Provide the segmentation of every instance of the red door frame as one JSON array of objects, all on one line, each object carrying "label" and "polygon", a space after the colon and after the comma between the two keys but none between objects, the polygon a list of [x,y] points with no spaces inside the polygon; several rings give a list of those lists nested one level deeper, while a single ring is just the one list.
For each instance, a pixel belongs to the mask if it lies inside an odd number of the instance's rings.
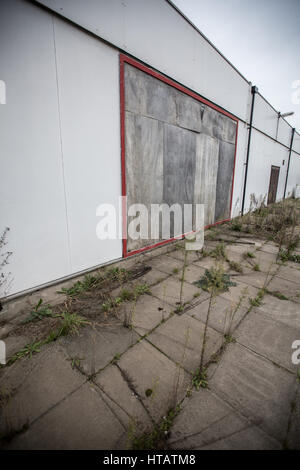
[{"label": "red door frame", "polygon": [[[120,119],[121,141],[121,174],[122,196],[126,196],[126,166],[125,143],[125,94],[124,71],[124,64],[127,63],[136,68],[171,86],[208,106],[233,120],[237,123],[236,129],[235,148],[233,174],[230,204],[230,216],[231,214],[235,171],[239,120],[231,114],[195,93],[174,81],[157,72],[133,59],[132,58],[120,53],[119,59],[120,65]],[[123,256],[124,258],[165,244],[184,237],[184,233],[181,237],[172,238],[161,241],[153,245],[147,246],[140,249],[129,252],[127,252],[127,210],[125,198],[123,198],[122,211],[122,216],[123,222],[122,226],[123,244]],[[231,219],[229,218],[204,227],[207,228],[229,221]]]}]

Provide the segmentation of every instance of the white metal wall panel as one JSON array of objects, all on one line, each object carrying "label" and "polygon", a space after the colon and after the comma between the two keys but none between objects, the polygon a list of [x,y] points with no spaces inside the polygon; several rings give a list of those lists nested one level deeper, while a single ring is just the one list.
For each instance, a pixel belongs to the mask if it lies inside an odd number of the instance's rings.
[{"label": "white metal wall panel", "polygon": [[293,143],[293,150],[296,152],[300,154],[300,136],[296,131],[295,133]]},{"label": "white metal wall panel", "polygon": [[55,18],[54,23],[55,39],[57,55],[58,81],[62,136],[62,149],[64,161],[68,222],[70,237],[72,272],[76,272],[123,256],[121,240],[99,240],[96,236],[96,225],[99,220],[96,216],[96,208],[101,203],[109,203],[118,208],[118,199],[121,194],[120,133],[119,72],[119,61],[118,52],[87,34],[59,19]]},{"label": "white metal wall panel", "polygon": [[0,37],[1,79],[6,82],[7,96],[6,104],[0,106],[0,234],[5,227],[10,227],[6,249],[13,252],[6,270],[12,273],[12,282],[9,295],[67,275],[70,270],[63,183],[63,176],[60,146],[59,121],[56,80],[52,17],[31,4],[16,0],[2,0],[0,7]]},{"label": "white metal wall panel", "polygon": [[283,144],[289,147],[290,147],[291,141],[292,131],[292,127],[285,121],[281,118],[280,117],[278,125],[278,129],[277,140]]},{"label": "white metal wall panel", "polygon": [[274,110],[264,99],[261,95],[257,93],[255,98],[255,102],[253,120],[253,126],[257,129],[261,131],[275,139],[276,139],[277,126],[278,120],[278,113],[274,111]]},{"label": "white metal wall panel", "polygon": [[[280,167],[277,195],[277,200],[282,199],[283,195],[286,175],[289,150],[255,130],[252,130],[251,147],[249,158],[248,177],[245,204],[245,212],[249,209],[250,203],[250,196],[253,192],[258,200],[265,197],[265,203],[267,203],[271,166],[274,165]],[[285,160],[285,164],[283,165],[283,160]]]},{"label": "white metal wall panel", "polygon": [[300,186],[300,156],[292,151],[291,156],[289,174],[287,184],[286,195],[287,197],[293,195],[296,189],[297,186],[298,188],[298,193]]},{"label": "white metal wall panel", "polygon": [[246,121],[249,85],[225,59],[169,4],[164,0],[129,0],[125,2],[121,0],[59,0],[40,0],[40,3],[48,7],[74,22],[129,53],[216,103],[242,119]]}]

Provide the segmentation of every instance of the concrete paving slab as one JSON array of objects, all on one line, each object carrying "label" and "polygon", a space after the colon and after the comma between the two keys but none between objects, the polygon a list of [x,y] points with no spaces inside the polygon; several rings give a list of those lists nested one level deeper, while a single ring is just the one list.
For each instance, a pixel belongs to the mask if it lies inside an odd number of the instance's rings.
[{"label": "concrete paving slab", "polygon": [[121,319],[126,315],[136,332],[143,336],[158,325],[170,315],[172,308],[162,301],[149,295],[142,295],[137,301],[136,303],[132,302],[124,303],[121,308],[120,313]]},{"label": "concrete paving slab", "polygon": [[0,388],[8,395],[8,399],[5,403],[1,411],[0,428],[0,435],[4,436],[19,430],[24,426],[31,423],[60,401],[66,396],[81,386],[86,380],[84,376],[77,371],[72,369],[71,363],[60,347],[56,345],[47,346],[43,351],[31,358],[23,359],[6,369],[1,377]]},{"label": "concrete paving slab", "polygon": [[245,253],[249,252],[254,253],[256,252],[256,246],[251,243],[238,243],[236,244],[231,244],[226,246],[226,250],[230,252],[235,253],[242,255]]},{"label": "concrete paving slab", "polygon": [[296,283],[282,278],[277,276],[275,276],[269,284],[268,289],[273,292],[279,292],[287,297],[288,299],[298,303],[300,303],[300,297],[299,284]]},{"label": "concrete paving slab", "polygon": [[244,268],[244,273],[235,277],[234,281],[237,281],[242,282],[248,285],[253,286],[259,289],[263,288],[265,284],[269,280],[271,280],[271,275],[267,277],[266,273],[254,271],[245,270]]},{"label": "concrete paving slab", "polygon": [[178,270],[178,271],[182,270],[183,264],[181,261],[170,256],[166,255],[162,255],[151,260],[146,264],[164,273],[170,274],[174,274],[174,270]]},{"label": "concrete paving slab", "polygon": [[[194,262],[195,265],[201,267],[205,269],[210,269],[211,267],[215,267],[216,263],[216,261],[214,258],[207,256],[203,258],[202,258],[198,261]],[[224,266],[228,267],[227,263],[224,263]]]},{"label": "concrete paving slab", "polygon": [[[128,350],[121,358],[118,364],[122,371],[125,378],[134,388],[155,421],[159,421],[169,410],[176,402],[183,398],[190,382],[191,377],[163,354],[145,340],[144,340]],[[150,396],[145,395],[147,390],[152,392]]]},{"label": "concrete paving slab", "polygon": [[236,281],[235,277],[231,280],[236,283],[236,286],[231,286],[228,291],[224,292],[220,294],[220,297],[225,299],[233,303],[238,303],[241,297],[245,297],[243,301],[241,302],[241,306],[245,307],[250,306],[249,302],[249,298],[255,298],[259,289],[256,288],[250,285],[243,282]]},{"label": "concrete paving slab", "polygon": [[299,338],[299,331],[281,323],[277,322],[273,319],[264,315],[259,312],[256,313],[251,311],[238,328],[234,335],[237,341],[252,350],[266,357],[277,364],[288,369],[292,372],[296,372],[297,366],[293,365],[291,360],[292,352],[292,343]]},{"label": "concrete paving slab", "polygon": [[[201,257],[201,253],[200,253],[196,251],[188,250],[187,254],[186,263],[189,264],[193,263],[194,261],[198,261]],[[169,253],[168,256],[169,256],[178,260],[181,261],[182,265],[183,265],[185,254],[185,250],[183,249],[178,249]]]},{"label": "concrete paving slab", "polygon": [[[152,295],[158,298],[164,302],[169,304],[175,308],[179,306],[180,296],[181,282],[176,277],[172,276],[159,284],[151,288]],[[183,302],[188,302],[194,299],[195,294],[197,296],[200,294],[203,298],[207,298],[207,293],[206,293],[197,287],[190,284],[184,281],[183,288]],[[197,297],[197,302],[198,301],[200,297]]]},{"label": "concrete paving slab", "polygon": [[220,398],[207,389],[203,389],[193,393],[190,399],[185,401],[182,411],[175,419],[169,442],[172,449],[229,449],[233,450],[238,449],[277,449],[281,447],[279,443],[274,439],[266,435],[264,432],[241,416]]},{"label": "concrete paving slab", "polygon": [[233,432],[232,435],[211,443],[200,448],[200,450],[280,450],[282,447],[280,443],[257,427],[254,426],[250,428],[243,429],[238,432]]},{"label": "concrete paving slab", "polygon": [[1,326],[0,327],[0,339],[7,337],[7,335],[16,327],[12,324],[10,323],[6,323]]},{"label": "concrete paving slab", "polygon": [[6,360],[7,362],[19,351],[32,341],[32,337],[23,335],[21,336],[16,336],[10,335],[12,336],[8,336],[5,340],[6,350]]},{"label": "concrete paving slab", "polygon": [[[193,264],[189,264],[191,265],[186,266],[184,277],[185,281],[190,283],[191,284],[201,279],[205,273],[205,269],[200,267]],[[175,276],[181,279],[182,277],[182,270]]]},{"label": "concrete paving slab", "polygon": [[290,416],[290,423],[285,444],[286,448],[294,450],[300,450],[300,387],[299,382],[297,388],[293,402],[291,403]]},{"label": "concrete paving slab", "polygon": [[81,388],[66,398],[38,420],[25,432],[16,437],[7,448],[9,449],[36,450],[78,450],[83,449],[87,450],[116,449],[120,448],[120,442],[124,441],[125,429],[109,408],[101,398],[95,386],[88,384],[84,384]]},{"label": "concrete paving slab", "polygon": [[267,252],[265,253],[277,254],[279,250],[278,246],[272,243],[266,243],[261,246],[260,251]]},{"label": "concrete paving slab", "polygon": [[229,345],[224,355],[218,365],[213,376],[209,381],[209,387],[227,402],[236,407],[256,425],[263,429],[265,432],[281,442],[285,439],[289,416],[290,404],[294,396],[295,375],[275,365],[268,360],[250,351],[237,343]]},{"label": "concrete paving slab", "polygon": [[[166,322],[162,324],[147,337],[148,340],[174,361],[178,363],[187,370],[193,374],[199,366],[203,339],[204,329],[204,324],[193,318],[185,314],[180,316],[175,315]],[[204,357],[204,362],[207,363],[213,354],[219,350],[223,341],[223,337],[214,330],[208,327],[206,347]]]},{"label": "concrete paving slab", "polygon": [[151,427],[152,422],[144,407],[136,394],[131,390],[129,385],[116,365],[111,365],[96,376],[94,380],[101,390],[103,400],[107,402],[108,406],[112,409],[114,413],[123,424],[125,428],[129,430],[130,426],[135,432],[144,432]]},{"label": "concrete paving slab", "polygon": [[271,295],[266,294],[263,299],[261,306],[255,308],[255,311],[269,316],[275,320],[283,323],[295,329],[300,330],[300,307],[297,303],[287,300],[281,300]]},{"label": "concrete paving slab", "polygon": [[281,266],[277,274],[278,277],[294,282],[300,284],[300,270],[294,269],[287,266]]},{"label": "concrete paving slab", "polygon": [[[247,312],[248,307],[241,307],[235,312],[236,306],[237,305],[221,297],[217,297],[213,300],[212,304],[209,321],[209,327],[213,328],[222,334],[228,334],[230,328],[230,333],[232,333],[237,325]],[[205,323],[206,321],[209,303],[209,299],[208,299],[186,312],[187,314]]]},{"label": "concrete paving slab", "polygon": [[[295,262],[290,261],[286,261],[288,262],[285,262],[285,266],[290,267],[288,268],[294,269],[298,271],[300,270],[300,264]],[[298,254],[300,254],[299,252]]]},{"label": "concrete paving slab", "polygon": [[95,373],[106,366],[114,357],[117,354],[123,353],[129,347],[137,341],[138,335],[133,331],[117,323],[110,325],[104,326],[101,328],[97,328],[86,327],[80,330],[79,334],[73,337],[69,336],[62,339],[61,344],[70,358],[74,358],[79,359],[80,365],[80,369],[85,375],[90,375]]},{"label": "concrete paving slab", "polygon": [[160,282],[166,278],[167,278],[169,274],[158,270],[154,268],[153,268],[144,275],[132,281],[132,285],[134,286],[138,284],[146,284],[149,286],[151,286]]},{"label": "concrete paving slab", "polygon": [[[278,266],[276,262],[276,254],[268,253],[258,250],[253,254],[255,254],[255,258],[250,261],[254,264],[258,264],[260,269],[260,271],[267,273],[268,272],[274,272],[277,270]],[[244,260],[243,264],[247,265],[247,260]]]}]

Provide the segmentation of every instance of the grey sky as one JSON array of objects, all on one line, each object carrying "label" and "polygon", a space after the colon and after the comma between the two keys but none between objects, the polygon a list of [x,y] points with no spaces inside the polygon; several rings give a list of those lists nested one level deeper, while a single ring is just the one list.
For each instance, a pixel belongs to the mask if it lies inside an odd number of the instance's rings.
[{"label": "grey sky", "polygon": [[294,111],[295,115],[286,119],[290,124],[300,130],[300,104],[292,103],[292,93],[296,91],[291,87],[294,80],[300,80],[300,0],[172,0],[178,7],[239,70],[250,81],[259,88],[260,93],[274,106],[277,111],[285,112]]}]

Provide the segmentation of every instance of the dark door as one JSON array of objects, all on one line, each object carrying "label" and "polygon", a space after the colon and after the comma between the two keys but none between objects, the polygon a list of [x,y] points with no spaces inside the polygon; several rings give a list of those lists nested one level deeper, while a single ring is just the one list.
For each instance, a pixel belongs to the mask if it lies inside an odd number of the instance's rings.
[{"label": "dark door", "polygon": [[271,165],[271,170],[269,187],[268,198],[267,204],[273,203],[276,201],[276,197],[278,184],[279,175],[280,167]]}]

